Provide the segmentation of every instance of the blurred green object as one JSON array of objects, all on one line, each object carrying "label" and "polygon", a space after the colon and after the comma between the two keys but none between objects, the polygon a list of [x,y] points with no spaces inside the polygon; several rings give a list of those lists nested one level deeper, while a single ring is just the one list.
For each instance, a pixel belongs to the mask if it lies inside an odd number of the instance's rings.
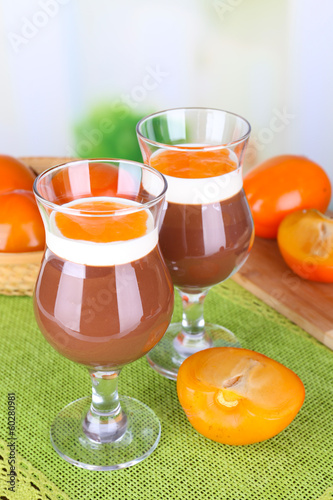
[{"label": "blurred green object", "polygon": [[90,111],[84,119],[74,127],[75,145],[75,150],[76,156],[83,158],[121,158],[142,162],[142,157],[136,135],[136,124],[142,117],[147,115],[149,112],[141,114],[137,113],[127,105],[119,100],[114,103],[108,103],[104,105],[100,105]]}]

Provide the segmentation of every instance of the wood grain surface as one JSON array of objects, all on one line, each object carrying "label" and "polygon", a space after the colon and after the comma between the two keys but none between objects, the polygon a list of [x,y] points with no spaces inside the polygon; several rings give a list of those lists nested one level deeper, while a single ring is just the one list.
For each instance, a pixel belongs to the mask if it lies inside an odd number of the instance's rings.
[{"label": "wood grain surface", "polygon": [[74,158],[60,157],[21,157],[20,159],[27,165],[29,166],[38,174],[51,167],[62,164],[68,161],[72,161]]},{"label": "wood grain surface", "polygon": [[333,284],[319,283],[302,279],[292,272],[283,261],[275,240],[256,238],[253,248],[247,261],[241,269],[234,275],[232,279],[279,312],[298,325],[329,348],[333,350]]}]

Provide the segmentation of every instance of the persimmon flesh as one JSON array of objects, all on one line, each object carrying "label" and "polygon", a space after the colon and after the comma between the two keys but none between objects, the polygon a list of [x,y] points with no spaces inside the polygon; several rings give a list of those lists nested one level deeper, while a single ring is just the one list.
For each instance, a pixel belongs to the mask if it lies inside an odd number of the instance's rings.
[{"label": "persimmon flesh", "polygon": [[215,347],[198,352],[192,355],[183,362],[178,372],[177,383],[178,398],[191,424],[198,432],[211,440],[230,445],[243,445],[259,442],[275,436],[290,424],[303,404],[305,393],[303,383],[294,372],[278,362],[259,353],[242,348],[222,347]]},{"label": "persimmon flesh", "polygon": [[45,245],[45,235],[44,228],[40,214],[32,192],[23,190],[16,190],[0,195],[0,252],[9,252],[7,253],[38,251],[43,250]]},{"label": "persimmon flesh", "polygon": [[282,256],[286,263],[296,274],[305,279],[322,282],[333,283],[333,220],[316,210],[302,210],[289,215],[284,219],[279,227],[277,241]]}]

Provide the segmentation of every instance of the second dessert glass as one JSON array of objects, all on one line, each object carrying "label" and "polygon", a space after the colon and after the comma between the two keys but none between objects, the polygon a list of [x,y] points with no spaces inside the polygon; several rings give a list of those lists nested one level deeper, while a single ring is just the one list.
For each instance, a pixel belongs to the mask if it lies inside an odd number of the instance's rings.
[{"label": "second dessert glass", "polygon": [[137,134],[144,162],[161,172],[167,178],[168,186],[160,230],[160,246],[174,284],[182,298],[183,312],[182,323],[171,324],[163,339],[147,356],[149,363],[157,372],[170,379],[176,379],[179,367],[186,357],[200,350],[215,346],[240,346],[232,332],[220,325],[204,323],[204,301],[210,287],[227,279],[244,264],[254,240],[254,228],[251,214],[243,188],[242,173],[242,163],[251,128],[247,120],[235,114],[222,110],[202,108],[179,108],[159,112],[142,119],[137,126]]}]

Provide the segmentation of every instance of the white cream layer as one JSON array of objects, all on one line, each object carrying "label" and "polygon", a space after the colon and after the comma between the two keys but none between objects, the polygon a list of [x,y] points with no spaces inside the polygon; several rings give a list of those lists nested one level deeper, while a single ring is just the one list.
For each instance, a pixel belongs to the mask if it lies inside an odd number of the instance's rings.
[{"label": "white cream layer", "polygon": [[[243,188],[242,169],[239,168],[231,172],[214,177],[202,178],[183,178],[171,176],[163,174],[167,181],[168,187],[166,194],[166,200],[172,203],[193,205],[214,203],[226,200],[237,194]],[[229,150],[229,158],[238,166],[238,160],[237,156],[233,151]],[[158,156],[160,149],[153,154]],[[205,146],[202,144],[195,144],[194,146]],[[181,147],[187,147],[184,143]],[[193,147],[193,145],[187,145]]]},{"label": "white cream layer", "polygon": [[[154,221],[151,212],[147,209],[148,218],[147,223],[147,233],[141,237],[124,241],[119,241],[107,243],[99,243],[88,241],[71,239],[64,236],[57,227],[55,223],[56,210],[51,214],[49,226],[46,231],[46,244],[51,251],[58,256],[66,260],[80,264],[95,266],[111,266],[129,263],[142,258],[150,253],[156,247],[158,240],[158,228],[154,228]],[[141,206],[140,204],[126,199],[106,197],[98,197],[97,200],[102,200],[133,205],[135,207]],[[85,198],[63,205],[63,208],[70,208],[85,201],[91,201],[92,198]]]},{"label": "white cream layer", "polygon": [[195,205],[202,204],[206,204],[218,202],[228,199],[235,195],[241,190],[243,185],[241,168],[231,172],[215,177],[193,179],[173,177],[168,175],[164,175],[168,184],[168,188],[166,194],[166,200],[171,203]]}]

